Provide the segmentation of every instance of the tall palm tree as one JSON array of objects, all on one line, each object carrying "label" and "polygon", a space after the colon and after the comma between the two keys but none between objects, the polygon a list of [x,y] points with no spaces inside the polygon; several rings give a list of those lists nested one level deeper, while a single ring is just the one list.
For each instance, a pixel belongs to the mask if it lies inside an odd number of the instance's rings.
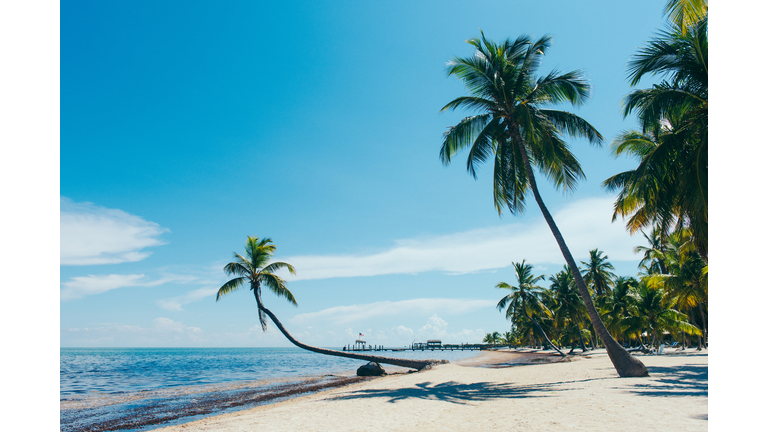
[{"label": "tall palm tree", "polygon": [[429,367],[433,364],[448,363],[444,360],[418,360],[402,359],[338,351],[311,346],[298,341],[289,333],[275,315],[263,305],[261,296],[262,286],[265,286],[276,295],[284,298],[293,305],[297,307],[297,302],[281,277],[275,274],[278,270],[285,269],[292,274],[296,274],[293,266],[284,262],[270,262],[276,248],[271,239],[267,238],[262,239],[248,236],[245,245],[245,256],[234,253],[235,261],[228,263],[223,270],[229,275],[238,276],[223,284],[217,293],[216,301],[248,283],[257,303],[259,321],[263,330],[267,330],[266,314],[288,340],[298,347],[321,354],[351,358],[372,362],[391,364],[419,370]]},{"label": "tall palm tree", "polygon": [[[651,287],[662,289],[672,298],[675,307],[692,318],[695,311],[699,311],[706,345],[706,322],[702,305],[707,302],[706,265],[704,261],[692,246],[690,240],[690,230],[684,229],[671,234],[665,251],[664,260],[669,269],[669,274],[652,275],[648,277],[648,282]],[[699,349],[701,346],[701,340],[699,340]]]},{"label": "tall palm tree", "polygon": [[551,283],[550,288],[556,307],[554,311],[554,318],[561,328],[565,328],[569,325],[576,325],[580,344],[583,352],[587,351],[583,338],[583,331],[582,327],[586,311],[572,275],[566,265],[562,270],[549,278]]},{"label": "tall palm tree", "polygon": [[511,293],[502,298],[497,305],[497,309],[501,311],[506,310],[506,317],[513,321],[521,314],[527,320],[534,324],[538,331],[550,346],[563,356],[566,356],[551,341],[534,316],[552,316],[552,312],[545,306],[540,297],[545,288],[536,285],[536,283],[544,279],[543,275],[533,277],[533,265],[526,264],[524,259],[521,263],[513,263],[518,281],[518,286],[513,286],[503,282],[496,285],[497,288],[508,289]]},{"label": "tall palm tree", "polygon": [[642,267],[645,266],[652,273],[665,274],[669,273],[664,260],[665,249],[667,241],[661,236],[660,231],[656,226],[649,235],[642,231],[642,233],[648,243],[648,246],[638,246],[634,248],[634,253],[638,253],[642,252],[643,256],[638,267]]},{"label": "tall palm tree", "polygon": [[589,262],[581,262],[585,267],[581,269],[582,275],[586,284],[592,287],[596,296],[601,296],[605,295],[611,291],[611,281],[617,276],[610,270],[614,270],[613,265],[608,260],[608,256],[603,254],[603,252],[597,249],[589,250],[590,258]]},{"label": "tall palm tree", "polygon": [[642,159],[637,169],[611,178],[604,183],[610,190],[620,190],[620,197],[615,206],[615,214],[638,220],[627,226],[631,231],[660,222],[666,227],[672,222],[691,227],[696,248],[706,261],[707,255],[708,215],[708,20],[706,16],[683,32],[679,28],[663,32],[632,58],[629,64],[630,85],[637,85],[643,77],[657,75],[664,77],[662,81],[648,89],[638,89],[629,94],[623,101],[625,118],[635,111],[643,130],[626,132],[617,139],[614,154],[628,153]]},{"label": "tall palm tree", "polygon": [[637,317],[634,293],[638,285],[638,281],[631,277],[620,276],[614,282],[615,288],[607,295],[598,300],[598,304],[601,311],[601,315],[607,327],[614,337],[618,339],[623,336],[635,334],[641,332],[641,323]]},{"label": "tall palm tree", "polygon": [[455,58],[448,65],[448,76],[455,75],[464,82],[470,95],[453,99],[442,110],[465,108],[481,112],[462,120],[446,132],[440,154],[443,163],[447,165],[458,151],[469,147],[467,169],[471,175],[476,176],[475,166],[492,157],[494,165],[494,205],[500,214],[505,206],[513,215],[524,211],[526,194],[531,191],[574,277],[596,332],[604,340],[610,358],[620,376],[647,376],[648,372],[642,362],[632,356],[611,338],[600,319],[576,264],[555,222],[540,196],[533,170],[533,166],[565,191],[575,189],[576,181],[585,176],[577,160],[561,137],[561,133],[588,139],[592,144],[600,144],[603,138],[591,124],[570,112],[550,109],[546,106],[566,102],[578,107],[588,98],[590,87],[580,71],[561,73],[554,71],[543,77],[537,77],[536,73],[543,56],[550,47],[551,37],[545,36],[535,42],[527,36],[520,36],[515,41],[507,40],[499,44],[489,41],[481,32],[481,37],[467,41],[477,49],[473,57]]}]

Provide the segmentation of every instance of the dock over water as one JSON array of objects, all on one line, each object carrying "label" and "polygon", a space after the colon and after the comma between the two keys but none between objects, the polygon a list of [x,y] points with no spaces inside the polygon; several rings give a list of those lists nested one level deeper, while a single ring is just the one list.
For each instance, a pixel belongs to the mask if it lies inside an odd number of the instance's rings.
[{"label": "dock over water", "polygon": [[498,345],[486,344],[469,344],[465,343],[457,344],[444,344],[439,340],[429,340],[426,342],[413,342],[410,346],[402,347],[386,347],[382,345],[368,345],[366,341],[360,340],[356,340],[354,344],[347,345],[342,348],[343,351],[352,351],[356,352],[363,351],[449,351],[480,350],[498,347]]}]

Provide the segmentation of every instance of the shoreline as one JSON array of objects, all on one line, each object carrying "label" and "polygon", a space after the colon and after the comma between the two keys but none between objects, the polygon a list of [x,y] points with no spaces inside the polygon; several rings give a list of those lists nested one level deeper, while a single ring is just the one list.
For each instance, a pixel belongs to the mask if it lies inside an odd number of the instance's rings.
[{"label": "shoreline", "polygon": [[[60,398],[59,404],[60,416],[60,431],[65,432],[78,432],[83,431],[96,432],[112,430],[123,431],[154,430],[158,428],[189,423],[193,421],[268,405],[314,394],[335,388],[339,388],[363,381],[380,379],[384,377],[356,377],[356,368],[344,368],[321,373],[310,373],[305,375],[246,381],[235,381],[211,384],[198,384],[175,386],[165,388],[122,392],[71,394]],[[516,364],[525,363],[529,357],[541,357],[541,353],[513,352],[508,350],[476,351],[471,357],[453,360],[454,364],[478,365],[482,367],[497,367],[501,362],[513,359]],[[387,364],[381,364],[389,376],[413,373],[417,371]]]},{"label": "shoreline", "polygon": [[[294,376],[286,376],[254,380],[240,380],[206,384],[177,385],[172,387],[112,392],[90,391],[86,393],[59,395],[60,427],[61,432],[99,431],[116,430],[120,431],[151,430],[161,427],[183,424],[199,419],[271,404],[300,397],[378,377],[356,377],[356,366],[352,368],[346,367]],[[383,365],[389,374],[404,373],[411,370],[390,365]]]},{"label": "shoreline", "polygon": [[565,357],[540,351],[514,350],[483,351],[477,356],[416,373],[395,373],[236,412],[210,416],[202,419],[157,429],[163,432],[249,431],[258,429],[274,431],[321,431],[328,430],[351,431],[515,430],[519,429],[549,431],[570,430],[640,430],[659,424],[682,431],[705,431],[708,426],[708,350],[668,352],[661,356],[640,355],[652,376],[645,378],[619,378],[603,349]]}]

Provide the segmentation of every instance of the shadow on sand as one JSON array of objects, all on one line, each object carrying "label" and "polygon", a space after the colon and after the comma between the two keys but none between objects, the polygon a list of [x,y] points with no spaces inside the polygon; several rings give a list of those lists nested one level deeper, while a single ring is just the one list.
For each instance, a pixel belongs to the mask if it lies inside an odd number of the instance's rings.
[{"label": "shadow on sand", "polygon": [[502,398],[506,399],[557,396],[561,396],[570,391],[580,391],[583,386],[564,386],[569,384],[584,383],[602,380],[613,380],[617,384],[614,388],[631,392],[640,396],[663,397],[682,397],[687,396],[708,397],[708,365],[687,365],[678,367],[648,367],[651,376],[647,378],[632,378],[608,377],[540,383],[533,385],[516,385],[512,383],[501,384],[486,382],[464,384],[451,381],[438,384],[426,382],[416,384],[412,387],[395,389],[368,389],[353,391],[333,397],[340,400],[366,398],[385,398],[390,403],[412,399],[418,399],[442,401],[458,404],[464,404]]},{"label": "shadow on sand", "polygon": [[534,386],[516,386],[512,384],[497,384],[485,382],[468,384],[460,384],[452,381],[433,385],[429,382],[419,383],[412,387],[397,389],[371,389],[355,391],[348,394],[333,397],[338,400],[369,398],[386,398],[391,403],[411,399],[422,399],[444,401],[459,404],[463,404],[500,398],[540,397],[545,396],[542,392],[550,392],[554,390],[553,384],[546,383]]},{"label": "shadow on sand", "polygon": [[708,365],[686,365],[688,366],[664,367],[647,367],[652,378],[646,383],[634,383],[633,387],[630,391],[642,396],[671,397],[693,396],[708,397]]}]

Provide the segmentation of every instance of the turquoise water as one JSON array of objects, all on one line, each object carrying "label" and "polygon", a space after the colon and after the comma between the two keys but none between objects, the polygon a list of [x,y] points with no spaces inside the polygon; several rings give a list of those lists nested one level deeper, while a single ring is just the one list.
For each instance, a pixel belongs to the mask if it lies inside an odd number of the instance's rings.
[{"label": "turquoise water", "polygon": [[[60,348],[60,419],[62,432],[117,430],[122,431],[140,431],[189,421],[206,416],[278,401],[308,392],[321,390],[323,386],[338,385],[357,379],[355,371],[364,361],[317,354],[297,348]],[[477,355],[477,351],[411,351],[395,352],[383,351],[370,354],[392,357],[417,359],[432,358],[453,361]],[[387,371],[395,367],[384,364]]]}]

